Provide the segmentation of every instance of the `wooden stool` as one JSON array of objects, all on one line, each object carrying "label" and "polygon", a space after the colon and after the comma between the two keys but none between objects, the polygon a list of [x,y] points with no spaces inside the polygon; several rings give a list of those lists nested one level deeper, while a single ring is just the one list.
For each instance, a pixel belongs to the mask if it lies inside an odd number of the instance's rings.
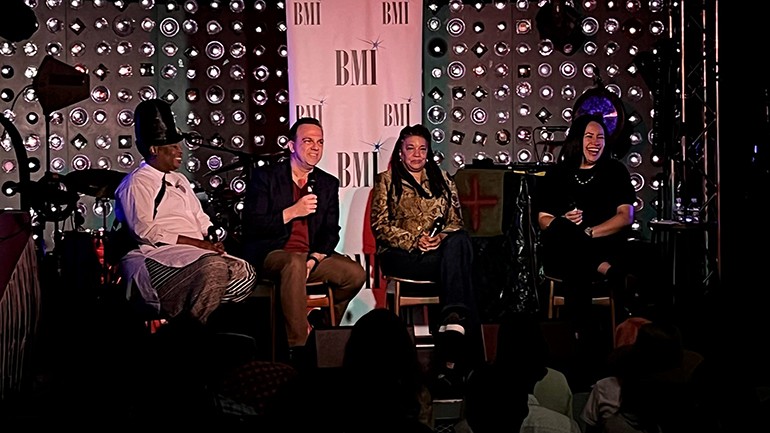
[{"label": "wooden stool", "polygon": [[[548,319],[558,318],[558,307],[565,306],[565,296],[555,295],[556,283],[563,284],[563,279],[554,276],[544,275],[549,282],[548,317]],[[610,308],[611,333],[613,336],[613,348],[614,346],[614,334],[616,326],[615,303],[613,288],[607,284],[608,290],[607,296],[600,296],[592,297],[592,305],[596,305],[605,306]],[[592,285],[601,284],[606,284],[605,280],[592,281]]]}]

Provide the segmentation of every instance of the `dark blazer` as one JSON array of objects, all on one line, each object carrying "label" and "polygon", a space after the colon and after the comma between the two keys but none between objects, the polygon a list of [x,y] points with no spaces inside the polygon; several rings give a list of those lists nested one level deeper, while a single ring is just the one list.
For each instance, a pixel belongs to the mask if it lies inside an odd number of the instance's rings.
[{"label": "dark blazer", "polygon": [[[245,208],[242,222],[244,236],[243,257],[260,270],[268,252],[283,248],[287,241],[291,232],[291,222],[283,224],[283,210],[294,204],[293,193],[293,182],[289,159],[270,165],[252,168],[249,184],[246,191]],[[340,239],[339,212],[339,179],[317,167],[309,175],[309,182],[314,182],[313,192],[318,196],[318,205],[315,213],[307,216],[309,236],[310,252],[320,252],[328,255],[332,253]]]}]

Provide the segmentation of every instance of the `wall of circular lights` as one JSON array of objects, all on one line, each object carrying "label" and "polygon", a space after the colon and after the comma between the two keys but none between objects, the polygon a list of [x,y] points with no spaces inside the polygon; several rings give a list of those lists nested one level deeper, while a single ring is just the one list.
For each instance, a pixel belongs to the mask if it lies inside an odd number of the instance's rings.
[{"label": "wall of circular lights", "polygon": [[[619,126],[612,152],[628,166],[637,195],[635,226],[643,236],[649,236],[646,221],[659,215],[662,155],[653,146],[653,100],[637,60],[641,53],[648,53],[659,40],[667,37],[668,16],[662,0],[640,1],[588,0],[571,3],[556,11],[549,2],[523,0],[474,2],[425,0],[425,29],[424,80],[426,84],[423,119],[433,129],[433,137],[445,167],[452,172],[477,162],[512,167],[521,164],[545,164],[554,162],[571,121],[579,110],[600,111],[605,103],[609,111],[620,109],[625,113],[624,124]],[[605,98],[591,98],[587,92],[604,93]]]},{"label": "wall of circular lights", "polygon": [[[133,109],[140,100],[159,96],[171,103],[181,129],[200,133],[203,146],[190,143],[185,167],[200,190],[206,192],[223,218],[236,218],[246,174],[242,167],[255,155],[274,155],[285,147],[289,116],[285,12],[284,2],[232,0],[184,1],[28,0],[41,26],[30,39],[16,44],[0,40],[0,97],[7,105],[2,109],[18,128],[33,164],[40,166],[33,179],[46,169],[65,175],[74,170],[101,168],[128,172],[142,159],[133,146]],[[654,216],[662,161],[652,147],[652,97],[635,60],[639,54],[649,51],[668,32],[663,2],[592,0],[577,3],[568,16],[576,22],[575,33],[543,24],[548,2],[522,1],[466,2],[425,0],[424,24],[424,122],[429,125],[443,164],[452,171],[481,159],[501,166],[552,161],[573,116],[576,102],[601,79],[601,87],[616,96],[624,108],[627,124],[615,152],[630,168],[638,194],[637,215],[641,222]],[[52,114],[50,135],[46,137],[45,120],[30,84],[44,56],[49,54],[90,74],[91,80],[90,98]],[[85,227],[100,227],[110,207],[85,195],[77,206],[86,218]],[[17,178],[17,163],[7,135],[0,142],[0,184]],[[0,195],[0,207],[18,208],[19,195]],[[52,151],[50,161],[46,161],[45,140]]]},{"label": "wall of circular lights", "polygon": [[[284,2],[257,0],[143,0],[139,1],[27,0],[37,18],[40,28],[27,40],[17,43],[0,40],[0,98],[6,105],[2,108],[21,134],[27,154],[41,165],[31,177],[38,179],[47,169],[63,176],[76,170],[105,169],[129,173],[142,159],[133,144],[133,109],[142,100],[159,97],[170,103],[180,129],[199,133],[203,141],[189,144],[184,166],[198,190],[206,193],[217,217],[237,218],[246,182],[243,167],[282,150],[288,125],[288,84]],[[45,55],[52,56],[90,75],[90,98],[57,111],[50,116],[50,133],[46,135],[46,121],[31,84]],[[85,219],[84,228],[99,228],[112,217],[112,204],[83,194],[77,207]],[[0,139],[0,184],[18,180],[18,165],[7,133]],[[19,195],[6,190],[0,198],[2,208],[19,208]],[[50,162],[46,156],[46,139],[50,150]],[[69,221],[63,222],[63,229],[73,228]]]}]

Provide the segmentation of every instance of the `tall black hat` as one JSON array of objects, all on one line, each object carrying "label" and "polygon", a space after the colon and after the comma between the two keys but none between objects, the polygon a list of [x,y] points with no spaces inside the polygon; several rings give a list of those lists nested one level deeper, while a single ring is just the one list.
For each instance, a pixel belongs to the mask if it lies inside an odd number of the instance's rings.
[{"label": "tall black hat", "polygon": [[175,124],[174,116],[168,103],[160,99],[150,99],[139,103],[136,108],[134,114],[135,137],[137,147],[142,155],[146,154],[151,146],[157,146],[175,144],[181,142],[185,137],[177,128]]}]

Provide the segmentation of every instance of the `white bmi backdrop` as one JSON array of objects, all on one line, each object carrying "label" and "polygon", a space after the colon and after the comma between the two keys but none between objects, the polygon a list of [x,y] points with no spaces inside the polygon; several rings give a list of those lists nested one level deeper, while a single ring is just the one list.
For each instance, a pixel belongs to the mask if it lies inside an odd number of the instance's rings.
[{"label": "white bmi backdrop", "polygon": [[[324,155],[319,167],[340,178],[340,208],[341,241],[336,250],[357,258],[365,266],[364,236],[365,212],[375,173],[386,169],[396,139],[401,128],[421,121],[422,81],[422,1],[323,0],[319,1],[288,1],[287,6],[287,35],[290,112],[291,123],[301,117],[316,117],[323,123],[325,144]],[[359,300],[372,307],[374,301],[370,290],[362,290]],[[349,310],[354,316],[357,306],[353,302]]]}]

